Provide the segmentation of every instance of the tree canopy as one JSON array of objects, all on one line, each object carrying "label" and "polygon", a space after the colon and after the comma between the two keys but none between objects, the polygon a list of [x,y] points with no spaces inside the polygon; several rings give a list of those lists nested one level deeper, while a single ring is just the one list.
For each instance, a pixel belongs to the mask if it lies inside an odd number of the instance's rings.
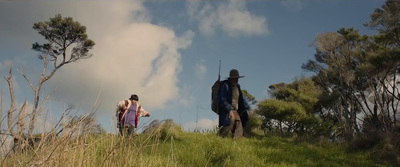
[{"label": "tree canopy", "polygon": [[[53,18],[50,18],[50,21],[34,23],[33,29],[34,29],[48,41],[48,43],[42,44],[34,43],[32,49],[37,51],[40,53],[39,58],[44,59],[48,58],[47,61],[54,61],[54,67],[58,68],[68,63],[77,61],[80,59],[90,58],[92,55],[88,52],[96,44],[90,38],[89,40],[86,31],[86,27],[81,25],[79,22],[75,21],[70,17],[65,17],[64,19],[60,13]],[[69,56],[67,54],[67,49],[71,46],[73,47],[71,52]],[[57,63],[58,59],[61,54],[62,56],[61,61]]]},{"label": "tree canopy", "polygon": [[270,121],[278,121],[278,125],[281,130],[286,129],[286,132],[294,132],[299,134],[303,134],[305,132],[309,132],[314,133],[315,126],[319,125],[319,118],[315,117],[314,113],[315,113],[318,100],[321,93],[320,89],[318,88],[310,78],[302,78],[289,84],[282,83],[276,84],[270,86],[270,95],[275,99],[267,99],[260,102],[258,106],[258,113],[266,118],[267,118],[266,124],[271,124]]},{"label": "tree canopy", "polygon": [[[400,96],[399,91],[398,72],[400,68],[400,2],[393,0],[387,0],[381,9],[376,9],[371,15],[371,20],[363,25],[378,31],[377,35],[361,35],[358,30],[351,28],[342,28],[335,32],[322,33],[317,36],[313,45],[317,49],[313,59],[302,65],[302,68],[315,73],[314,79],[318,85],[322,88],[326,97],[323,110],[337,117],[346,137],[350,138],[356,134],[360,134],[372,129],[377,132],[387,131],[391,131],[396,124]],[[364,119],[359,117],[364,115]]]}]

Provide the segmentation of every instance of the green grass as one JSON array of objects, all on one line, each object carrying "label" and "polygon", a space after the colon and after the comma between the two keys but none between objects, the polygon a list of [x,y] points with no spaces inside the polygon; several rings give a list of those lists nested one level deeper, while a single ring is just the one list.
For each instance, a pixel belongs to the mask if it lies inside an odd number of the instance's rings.
[{"label": "green grass", "polygon": [[141,134],[132,138],[121,137],[114,135],[103,135],[83,136],[77,139],[71,140],[67,138],[58,138],[40,148],[13,155],[0,162],[4,166],[83,166],[87,167],[108,166],[131,166],[144,167],[159,166],[196,167],[200,166],[255,167],[261,166],[282,167],[347,167],[361,167],[386,166],[373,163],[371,152],[366,151],[360,152],[346,152],[345,147],[339,144],[321,140],[319,141],[297,141],[276,137],[250,138],[235,139],[218,137],[215,133],[198,133],[178,132],[171,135],[161,136],[146,134]]}]

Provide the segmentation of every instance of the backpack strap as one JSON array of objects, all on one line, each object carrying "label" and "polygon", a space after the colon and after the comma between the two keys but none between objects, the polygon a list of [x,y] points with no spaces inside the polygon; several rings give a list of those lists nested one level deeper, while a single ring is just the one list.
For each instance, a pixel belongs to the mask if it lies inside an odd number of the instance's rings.
[{"label": "backpack strap", "polygon": [[125,100],[125,110],[121,110],[123,111],[119,114],[121,114],[120,119],[120,121],[119,119],[121,126],[122,124],[122,120],[125,116],[127,112],[128,108],[129,110],[130,105],[128,104],[130,104],[128,100]]},{"label": "backpack strap", "polygon": [[223,84],[227,85],[226,86],[227,91],[229,91],[229,87],[228,83],[224,82]]},{"label": "backpack strap", "polygon": [[229,86],[228,81],[223,81],[222,80],[221,85],[224,84],[226,88],[227,91],[229,91]]},{"label": "backpack strap", "polygon": [[137,103],[137,108],[136,115],[135,128],[137,128],[139,115],[140,114],[141,106],[138,101]]}]

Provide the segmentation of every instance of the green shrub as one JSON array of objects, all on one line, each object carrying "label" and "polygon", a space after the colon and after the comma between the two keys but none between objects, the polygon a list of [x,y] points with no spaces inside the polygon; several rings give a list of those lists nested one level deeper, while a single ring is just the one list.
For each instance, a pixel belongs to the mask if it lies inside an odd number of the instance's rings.
[{"label": "green shrub", "polygon": [[152,126],[146,129],[145,128],[144,134],[149,135],[154,138],[157,139],[165,140],[173,138],[178,138],[184,132],[181,126],[174,123],[173,120],[168,119],[161,122],[154,123]]}]

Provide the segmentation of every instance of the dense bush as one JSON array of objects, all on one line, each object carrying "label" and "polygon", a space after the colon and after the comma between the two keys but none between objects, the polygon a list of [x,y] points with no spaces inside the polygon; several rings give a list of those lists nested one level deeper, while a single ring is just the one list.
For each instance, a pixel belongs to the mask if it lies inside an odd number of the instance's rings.
[{"label": "dense bush", "polygon": [[172,138],[178,138],[184,132],[181,126],[175,123],[174,122],[173,120],[169,119],[162,121],[155,120],[144,130],[144,134],[152,136],[153,138],[165,140]]}]

